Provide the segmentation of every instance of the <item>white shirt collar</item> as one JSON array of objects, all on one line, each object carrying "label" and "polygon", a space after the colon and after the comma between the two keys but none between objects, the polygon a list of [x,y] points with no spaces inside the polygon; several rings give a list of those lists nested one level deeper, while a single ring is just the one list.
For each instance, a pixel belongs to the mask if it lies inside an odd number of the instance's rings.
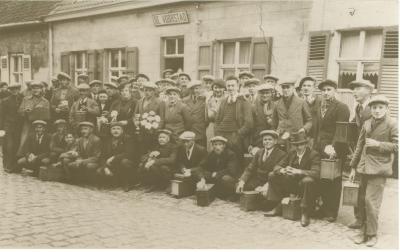
[{"label": "white shirt collar", "polygon": [[[186,157],[189,159],[190,159],[194,148],[194,143],[191,148],[189,150],[189,156]],[[187,149],[186,151],[186,156],[187,154]]]},{"label": "white shirt collar", "polygon": [[302,158],[304,155],[307,149],[306,147],[303,152],[299,154],[296,152],[296,154],[299,160],[299,164],[301,162]]}]

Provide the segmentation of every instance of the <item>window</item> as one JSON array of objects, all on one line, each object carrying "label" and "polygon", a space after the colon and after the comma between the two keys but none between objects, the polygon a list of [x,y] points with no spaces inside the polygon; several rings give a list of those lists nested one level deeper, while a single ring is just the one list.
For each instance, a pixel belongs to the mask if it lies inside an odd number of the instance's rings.
[{"label": "window", "polygon": [[220,76],[225,79],[228,75],[237,75],[241,71],[250,70],[250,55],[251,41],[228,41],[226,42],[221,42],[220,44],[221,48],[220,53],[221,51],[220,60],[221,64],[220,65]]},{"label": "window", "polygon": [[111,49],[108,54],[109,58],[109,62],[108,66],[109,72],[109,81],[111,81],[111,77],[114,76],[114,77],[118,77],[123,74],[126,74],[127,69],[126,62],[126,50],[124,49]]},{"label": "window", "polygon": [[83,51],[81,51],[75,53],[75,74],[74,73],[75,79],[75,83],[77,83],[77,79],[78,75],[83,74],[87,74],[88,72],[88,66],[87,61],[88,63],[87,56],[87,52]]},{"label": "window", "polygon": [[24,81],[23,74],[23,55],[21,54],[15,54],[10,56],[10,84],[20,84],[22,85]]},{"label": "window", "polygon": [[177,71],[183,71],[184,61],[184,38],[182,37],[175,37],[171,38],[164,38],[163,41],[164,45],[163,50],[164,50],[162,54],[164,59],[164,66],[162,70],[167,69],[171,69],[176,72]]},{"label": "window", "polygon": [[360,31],[346,31],[341,33],[341,40],[339,56],[337,60],[339,67],[339,88],[348,88],[348,84],[352,81],[358,79],[366,79],[371,81],[377,89],[379,73],[382,43],[382,30],[362,30]]}]

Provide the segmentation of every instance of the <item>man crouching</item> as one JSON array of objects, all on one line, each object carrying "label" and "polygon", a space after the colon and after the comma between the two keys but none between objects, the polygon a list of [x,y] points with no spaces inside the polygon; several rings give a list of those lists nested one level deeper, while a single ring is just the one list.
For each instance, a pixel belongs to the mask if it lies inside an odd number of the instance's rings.
[{"label": "man crouching", "polygon": [[267,216],[274,216],[281,215],[282,209],[281,200],[291,194],[295,194],[301,196],[301,206],[302,210],[301,225],[305,227],[310,224],[310,220],[309,216],[314,206],[315,198],[315,186],[320,174],[320,158],[318,153],[307,146],[307,139],[305,134],[303,132],[299,133],[293,133],[291,136],[291,144],[296,148],[289,152],[286,158],[285,158],[274,167],[274,171],[269,174],[269,187],[267,195],[267,199],[271,201],[275,201],[277,204],[275,208],[264,215]]}]

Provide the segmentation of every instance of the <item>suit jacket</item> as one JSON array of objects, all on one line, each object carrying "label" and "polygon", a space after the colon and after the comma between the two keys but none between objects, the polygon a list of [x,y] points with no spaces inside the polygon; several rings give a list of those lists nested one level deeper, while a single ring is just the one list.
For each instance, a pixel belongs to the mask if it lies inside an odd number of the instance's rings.
[{"label": "suit jacket", "polygon": [[99,113],[100,111],[99,115],[103,115],[101,114],[105,111],[111,112],[110,107],[111,109],[111,103],[108,101],[106,102],[104,108],[102,108],[100,102],[97,101],[99,109]]},{"label": "suit jacket", "polygon": [[63,119],[67,120],[69,115],[68,113],[70,112],[67,111],[63,111],[59,113],[56,113],[55,110],[60,103],[64,100],[67,100],[69,109],[70,109],[74,102],[79,99],[79,91],[75,88],[70,86],[67,88],[58,88],[54,90],[51,99],[50,98],[51,111],[54,116],[54,120],[62,118]]},{"label": "suit jacket", "polygon": [[4,130],[10,133],[13,132],[17,132],[21,130],[23,122],[23,118],[18,112],[18,110],[21,104],[23,98],[21,94],[17,94],[19,95],[13,96],[13,95],[3,99],[1,103],[0,112],[0,130]]},{"label": "suit jacket", "polygon": [[213,172],[217,172],[216,178],[219,179],[225,175],[229,175],[235,178],[238,177],[239,166],[239,162],[236,154],[231,150],[226,148],[219,156],[214,152],[209,153],[206,158],[202,161],[200,165],[201,169],[200,173],[200,177],[210,177]]},{"label": "suit jacket", "polygon": [[70,110],[69,117],[69,121],[71,125],[71,126],[76,127],[82,120],[89,121],[96,125],[97,123],[96,117],[100,115],[99,107],[96,101],[90,98],[87,98],[86,103],[87,112],[85,120],[81,118],[77,115],[77,111],[81,110],[80,109],[80,100],[77,100],[72,106]]},{"label": "suit jacket", "polygon": [[155,150],[160,152],[160,154],[156,159],[154,165],[166,165],[171,166],[176,164],[177,151],[176,146],[176,145],[171,143],[167,143],[167,144],[162,146],[160,145],[159,144]]},{"label": "suit jacket", "polygon": [[[238,132],[242,138],[243,137],[248,136],[253,128],[253,122],[251,105],[243,96],[239,95],[237,98],[236,103],[236,122],[239,128]],[[217,126],[221,121],[228,101],[228,97],[224,97],[222,101],[217,113],[215,122]]]},{"label": "suit jacket", "polygon": [[126,136],[123,136],[118,140],[116,145],[113,144],[113,138],[111,137],[107,138],[103,143],[102,146],[102,150],[101,157],[102,161],[106,161],[110,157],[114,156],[114,161],[121,161],[122,159],[129,158],[133,158],[131,157],[133,156],[129,155],[132,149],[132,139]]},{"label": "suit jacket", "polygon": [[[36,120],[41,120],[48,121],[50,118],[50,106],[49,101],[48,101],[43,97],[35,97],[30,95],[23,98],[22,102],[20,105],[19,111],[20,115],[24,116],[29,122],[32,122]],[[25,112],[26,108],[30,108],[32,112]]]},{"label": "suit jacket", "polygon": [[288,109],[286,106],[283,97],[277,101],[276,106],[273,112],[273,124],[275,129],[281,134],[285,132],[290,132],[288,133],[296,132],[302,128],[304,128],[307,133],[311,130],[312,124],[312,117],[308,106],[304,100],[300,98],[294,95],[289,99],[291,99]]},{"label": "suit jacket", "polygon": [[272,123],[267,121],[270,119],[272,120],[272,114],[274,109],[276,105],[276,103],[272,101],[269,102],[268,107],[267,113],[264,112],[264,105],[262,104],[261,103],[259,98],[257,98],[255,103],[252,106],[252,113],[254,125],[254,128],[251,141],[252,145],[262,147],[261,140],[259,134],[262,130],[272,129]]},{"label": "suit jacket", "polygon": [[142,98],[139,100],[135,109],[135,114],[139,114],[141,115],[145,113],[150,113],[148,112],[153,111],[158,115],[159,115],[161,119],[160,124],[160,128],[164,128],[165,107],[165,104],[160,98],[156,97],[152,97],[145,107],[144,104],[144,99],[146,98]]},{"label": "suit jacket", "polygon": [[196,140],[199,139],[205,139],[206,137],[206,108],[205,97],[201,97],[203,96],[197,98],[196,103],[193,99],[192,96],[188,96],[184,98],[183,98],[182,102],[187,105],[190,114],[192,118],[193,123],[191,127],[191,131],[193,131],[196,135]]},{"label": "suit jacket", "polygon": [[317,122],[318,124],[318,111],[320,111],[321,107],[320,108],[322,99],[320,95],[314,95],[315,98],[313,102],[309,103],[310,102],[306,101],[304,97],[301,98],[304,100],[305,100],[307,106],[308,106],[310,113],[312,117],[312,126],[308,134],[311,138],[317,139],[317,135],[318,127]]},{"label": "suit jacket", "polygon": [[316,179],[319,179],[320,173],[320,157],[318,153],[314,150],[313,150],[308,147],[306,147],[305,153],[304,153],[302,158],[300,164],[296,163],[297,152],[294,150],[290,151],[287,156],[278,163],[274,168],[274,172],[276,172],[282,168],[289,166],[300,169],[304,171],[304,175],[312,177]]},{"label": "suit jacket", "polygon": [[326,145],[334,145],[337,153],[346,154],[344,151],[347,147],[345,145],[341,145],[337,143],[334,143],[334,138],[336,130],[336,122],[348,122],[350,115],[350,111],[346,104],[341,102],[334,98],[328,107],[324,117],[322,118],[321,109],[322,100],[318,101],[317,105],[318,109],[316,111],[316,118],[317,118],[315,127],[316,129],[316,136],[317,144],[318,148],[322,153]]},{"label": "suit jacket", "polygon": [[80,159],[83,159],[94,163],[98,162],[101,155],[101,142],[100,138],[99,138],[93,134],[89,136],[88,141],[86,148],[84,146],[84,138],[82,137],[78,138],[77,143],[77,151]]},{"label": "suit jacket", "polygon": [[30,154],[32,153],[38,157],[40,159],[41,159],[47,156],[50,152],[50,137],[48,134],[44,134],[40,143],[37,141],[36,134],[32,134],[30,135],[29,135],[25,143],[25,147],[23,152],[26,157]]},{"label": "suit jacket", "polygon": [[[378,123],[376,127],[372,129],[373,118],[366,120],[363,125],[358,140],[356,149],[352,160],[350,164],[351,167],[356,168],[357,166],[357,172],[364,174],[377,175],[390,176],[392,173],[393,154],[398,151],[398,131],[397,122],[388,116]],[[381,143],[378,147],[365,147],[366,138],[371,138]]]},{"label": "suit jacket", "polygon": [[128,120],[132,119],[134,115],[134,112],[136,108],[137,100],[133,98],[132,98],[128,100],[119,99],[115,101],[111,104],[110,111],[114,111],[114,110],[118,112],[117,121]]},{"label": "suit jacket", "polygon": [[177,164],[179,171],[183,168],[191,169],[194,168],[198,168],[202,160],[207,156],[207,152],[205,148],[197,144],[194,144],[192,152],[190,159],[187,158],[186,149],[184,145],[180,145],[178,148],[177,153]]},{"label": "suit jacket", "polygon": [[251,162],[246,168],[240,179],[241,180],[242,180],[246,183],[251,177],[256,176],[263,180],[267,181],[269,173],[273,171],[273,169],[278,162],[279,162],[286,156],[286,152],[285,152],[281,150],[277,147],[275,147],[267,158],[265,162],[263,161],[263,157],[265,152],[265,148],[259,150],[253,158]]},{"label": "suit jacket", "polygon": [[164,123],[164,128],[171,130],[176,136],[179,136],[183,131],[191,129],[193,121],[188,108],[186,105],[179,101],[174,105],[172,106],[166,105],[165,107],[165,111],[164,116],[165,114]]},{"label": "suit jacket", "polygon": [[367,105],[363,110],[361,114],[361,118],[355,111],[355,115],[353,119],[352,118],[352,122],[356,122],[359,134],[365,121],[371,118],[371,114],[370,107]]},{"label": "suit jacket", "polygon": [[60,135],[60,134],[56,132],[51,136],[50,147],[50,151],[59,155],[60,154],[64,152],[65,152],[67,144],[66,145],[65,138],[65,134]]}]

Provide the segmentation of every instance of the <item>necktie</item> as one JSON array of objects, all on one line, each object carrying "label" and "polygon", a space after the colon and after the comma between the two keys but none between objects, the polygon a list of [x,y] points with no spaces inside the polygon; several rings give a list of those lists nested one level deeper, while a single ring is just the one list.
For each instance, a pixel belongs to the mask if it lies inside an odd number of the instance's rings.
[{"label": "necktie", "polygon": [[187,150],[186,155],[187,153],[187,158],[189,161],[190,157],[190,150]]},{"label": "necktie", "polygon": [[299,158],[297,154],[296,155],[292,163],[292,167],[294,168],[298,168],[299,166],[300,159]]},{"label": "necktie", "polygon": [[361,104],[359,103],[356,108],[356,112],[359,118],[361,118],[361,114],[363,110],[363,108]]},{"label": "necktie", "polygon": [[269,156],[270,152],[270,151],[266,149],[265,149],[263,157],[262,161],[263,160],[264,163]]}]

